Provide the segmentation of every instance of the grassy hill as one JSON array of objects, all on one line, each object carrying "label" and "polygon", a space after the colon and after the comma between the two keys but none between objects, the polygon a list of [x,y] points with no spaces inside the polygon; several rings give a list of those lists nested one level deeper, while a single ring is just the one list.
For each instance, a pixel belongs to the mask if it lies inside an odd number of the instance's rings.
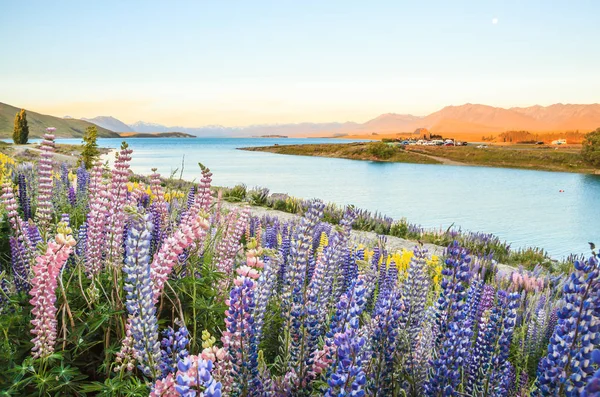
[{"label": "grassy hill", "polygon": [[[65,119],[33,112],[26,109],[27,113],[27,119],[30,133],[29,138],[39,138],[43,136],[47,127],[56,127],[55,136],[65,138],[73,138],[82,137],[87,127],[95,125],[86,121],[73,119]],[[12,138],[15,114],[21,109],[0,102],[0,139]],[[119,134],[98,126],[97,128],[99,137],[119,138]]]}]

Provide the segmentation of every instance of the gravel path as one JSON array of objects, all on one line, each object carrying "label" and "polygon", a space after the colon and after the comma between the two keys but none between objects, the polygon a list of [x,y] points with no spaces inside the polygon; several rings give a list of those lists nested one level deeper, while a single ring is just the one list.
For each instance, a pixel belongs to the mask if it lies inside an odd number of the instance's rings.
[{"label": "gravel path", "polygon": [[[79,154],[71,155],[67,155],[58,153],[54,153],[53,156],[54,159],[59,162],[65,162],[69,164],[74,165],[77,163]],[[42,153],[41,149],[33,147],[30,145],[12,145],[11,148],[14,149],[14,155],[17,156],[22,155],[27,151]]]},{"label": "gravel path", "polygon": [[[282,220],[296,220],[301,217],[298,215],[263,207],[250,206],[252,215],[261,217],[265,215],[275,216]],[[389,251],[394,251],[403,249],[412,250],[418,242],[391,236],[386,236],[387,240],[386,245]],[[351,239],[358,243],[364,243],[368,244],[375,243],[377,239],[377,233],[357,230],[352,230],[351,235]],[[431,254],[440,255],[444,252],[445,247],[427,243],[423,245]],[[224,200],[223,204],[223,208],[230,209],[240,208],[244,204],[225,202]]]},{"label": "gravel path", "polygon": [[[293,214],[264,207],[250,206],[252,215],[261,217],[266,215],[271,216],[275,216],[284,221],[300,219],[299,215]],[[390,252],[399,251],[403,249],[412,250],[419,242],[392,236],[386,236],[386,247]],[[355,243],[374,244],[377,240],[377,233],[357,230],[352,230],[351,234],[351,238]],[[428,243],[422,244],[428,251],[432,255],[442,256],[446,247]],[[516,268],[502,264],[497,264],[499,275],[504,275],[512,273]],[[229,210],[240,208],[245,204],[239,203],[234,203],[223,201],[222,207]]]}]

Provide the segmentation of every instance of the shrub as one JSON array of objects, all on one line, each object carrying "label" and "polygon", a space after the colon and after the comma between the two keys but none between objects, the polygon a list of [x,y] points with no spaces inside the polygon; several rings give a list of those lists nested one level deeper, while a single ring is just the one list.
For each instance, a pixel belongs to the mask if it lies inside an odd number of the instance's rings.
[{"label": "shrub", "polygon": [[391,158],[395,153],[395,148],[383,142],[372,142],[367,145],[367,149],[368,153],[377,158],[377,159],[386,160]]},{"label": "shrub", "polygon": [[591,132],[586,135],[582,144],[582,149],[581,154],[584,160],[588,163],[596,167],[600,167],[600,128],[597,128],[595,131]]},{"label": "shrub", "polygon": [[269,189],[267,188],[260,188],[256,187],[258,188],[253,189],[248,193],[249,195],[250,200],[249,200],[251,204],[259,206],[266,206],[268,201],[269,193]]},{"label": "shrub", "polygon": [[230,189],[225,190],[224,193],[223,198],[228,201],[233,202],[240,202],[246,200],[247,190],[246,185],[242,184],[239,184]]}]

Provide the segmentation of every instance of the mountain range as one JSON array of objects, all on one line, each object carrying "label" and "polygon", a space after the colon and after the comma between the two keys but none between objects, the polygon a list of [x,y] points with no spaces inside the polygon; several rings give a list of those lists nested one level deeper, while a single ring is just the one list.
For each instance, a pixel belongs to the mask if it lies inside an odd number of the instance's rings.
[{"label": "mountain range", "polygon": [[[457,133],[466,134],[496,134],[512,130],[525,130],[537,133],[571,131],[579,130],[585,132],[600,127],[600,104],[581,105],[573,104],[556,104],[546,107],[540,106],[503,108],[477,104],[465,104],[460,106],[448,106],[426,116],[417,116],[405,114],[386,113],[364,123],[347,122],[280,124],[268,124],[239,127],[229,127],[218,125],[211,125],[199,127],[168,126],[140,121],[128,126],[111,117],[99,117],[88,120],[108,129],[117,128],[112,131],[125,132],[123,128],[130,128],[129,131],[149,133],[178,131],[198,136],[225,137],[230,136],[280,135],[293,136],[330,136],[409,133],[423,127],[434,133],[443,134]],[[115,127],[115,122],[119,122],[123,126]]]},{"label": "mountain range", "polygon": [[[425,128],[433,133],[442,134],[456,134],[477,136],[498,134],[506,131],[517,130],[524,130],[534,133],[575,131],[586,132],[600,127],[600,104],[556,104],[544,107],[540,106],[504,108],[469,103],[459,106],[449,106],[425,116],[417,116],[406,114],[386,113],[364,123],[347,122],[278,124],[264,124],[239,127],[229,127],[218,125],[209,125],[197,127],[168,126],[140,121],[129,125],[111,116],[101,116],[79,120],[68,117],[60,118],[28,111],[28,119],[32,137],[40,137],[47,126],[57,127],[57,135],[63,137],[69,136],[76,137],[82,136],[86,127],[93,123],[99,127],[99,137],[117,137],[119,133],[133,132],[144,133],[180,132],[202,137],[244,137],[268,135],[281,135],[294,137],[309,136],[365,136],[374,134],[387,135],[410,133],[419,128]],[[19,109],[12,106],[0,103],[0,137],[10,137],[12,132],[14,116]]]}]

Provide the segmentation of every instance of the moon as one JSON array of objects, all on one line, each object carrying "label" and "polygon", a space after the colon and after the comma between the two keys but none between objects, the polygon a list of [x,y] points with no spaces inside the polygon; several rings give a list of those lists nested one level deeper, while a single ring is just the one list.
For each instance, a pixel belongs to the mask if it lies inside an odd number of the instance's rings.
[{"label": "moon", "polygon": [[498,18],[493,18],[492,20],[492,24],[496,25],[497,23],[498,25]]}]

